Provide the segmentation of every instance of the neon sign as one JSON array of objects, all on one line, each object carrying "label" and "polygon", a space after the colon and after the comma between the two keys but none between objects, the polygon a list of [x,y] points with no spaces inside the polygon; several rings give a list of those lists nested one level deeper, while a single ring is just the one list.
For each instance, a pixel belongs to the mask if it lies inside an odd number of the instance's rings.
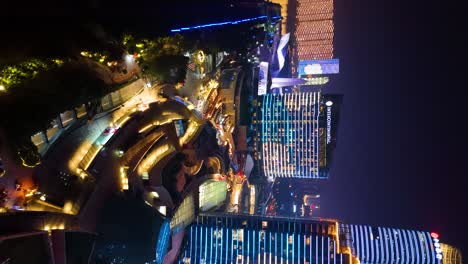
[{"label": "neon sign", "polygon": [[326,141],[328,145],[331,141],[331,122],[332,118],[330,117],[332,116],[331,105],[334,104],[330,101],[329,101],[325,104],[327,105],[326,120],[327,136]]}]

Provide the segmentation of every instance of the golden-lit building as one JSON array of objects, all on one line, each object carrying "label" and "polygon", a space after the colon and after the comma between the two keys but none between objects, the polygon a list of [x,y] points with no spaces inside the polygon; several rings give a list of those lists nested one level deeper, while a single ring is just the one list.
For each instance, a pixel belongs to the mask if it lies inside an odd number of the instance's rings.
[{"label": "golden-lit building", "polygon": [[442,260],[444,264],[461,264],[463,263],[462,259],[462,255],[460,250],[459,249],[447,244],[441,243],[440,244],[442,252]]},{"label": "golden-lit building", "polygon": [[288,0],[273,0],[270,2],[275,3],[281,5],[282,26],[281,32],[283,34],[287,33],[287,26],[288,8]]},{"label": "golden-lit building", "polygon": [[282,23],[282,35],[291,31],[291,63],[293,76],[295,76],[299,61],[306,60],[333,59],[334,55],[334,0],[272,0],[272,2],[282,5],[281,14],[283,18]]},{"label": "golden-lit building", "polygon": [[297,0],[296,6],[296,10],[294,38],[295,38],[297,50],[297,60],[329,59],[333,58],[333,52],[334,24],[333,20],[334,14],[334,4],[333,0]]}]

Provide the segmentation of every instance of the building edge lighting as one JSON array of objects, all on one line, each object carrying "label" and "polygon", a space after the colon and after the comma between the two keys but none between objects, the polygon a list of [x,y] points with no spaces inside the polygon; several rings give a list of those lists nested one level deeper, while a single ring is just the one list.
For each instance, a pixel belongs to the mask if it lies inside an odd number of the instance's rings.
[{"label": "building edge lighting", "polygon": [[[174,33],[176,32],[187,31],[191,30],[204,28],[209,27],[221,26],[226,25],[233,25],[246,22],[267,18],[268,17],[264,15],[262,16],[255,17],[251,18],[248,18],[237,20],[223,22],[204,24],[200,25],[183,27],[179,28],[171,29],[170,32]],[[279,19],[282,17],[280,16],[275,16],[271,18],[274,19]]]}]

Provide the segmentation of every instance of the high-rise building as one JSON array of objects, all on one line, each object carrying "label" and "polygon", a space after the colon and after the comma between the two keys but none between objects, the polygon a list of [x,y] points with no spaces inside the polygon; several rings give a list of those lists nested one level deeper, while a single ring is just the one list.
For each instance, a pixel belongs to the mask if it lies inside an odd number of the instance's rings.
[{"label": "high-rise building", "polygon": [[278,177],[321,179],[328,178],[332,150],[335,146],[339,107],[341,103],[341,95],[328,95],[317,92],[304,92],[302,93],[289,93],[280,95],[270,94],[259,97],[255,123],[257,128],[257,135],[255,142],[257,151],[255,157],[264,175],[271,181]]},{"label": "high-rise building", "polygon": [[[282,34],[291,33],[289,61],[287,68],[291,70],[290,74],[294,77],[298,77],[303,78],[306,82],[305,86],[317,87],[317,85],[322,86],[329,82],[328,74],[337,74],[337,68],[332,71],[326,70],[317,72],[317,67],[309,67],[333,64],[337,66],[338,60],[334,60],[334,0],[272,0],[272,2],[277,3],[281,5],[282,24]],[[308,66],[304,72],[304,65],[310,65]]]},{"label": "high-rise building", "polygon": [[460,250],[450,245],[444,243],[440,243],[440,246],[442,250],[442,255],[443,263],[446,264],[461,264],[463,263],[462,259],[462,255]]},{"label": "high-rise building", "polygon": [[334,0],[297,0],[296,7],[296,14],[295,21],[296,27],[294,33],[297,49],[297,60],[332,59],[333,57],[334,46],[333,48],[334,28],[333,18],[334,14]]},{"label": "high-rise building", "polygon": [[440,242],[438,234],[423,231],[345,224],[335,220],[319,218],[296,218],[272,217],[232,214],[202,214],[197,217],[185,234],[185,241],[183,250],[179,254],[179,263],[327,263],[432,263],[436,264],[449,263],[461,263],[461,255],[459,251]]},{"label": "high-rise building", "polygon": [[350,251],[340,240],[338,233],[338,222],[331,220],[317,219],[311,220],[274,217],[276,218],[245,215],[208,214],[198,216],[193,224],[187,231],[186,238],[187,242],[183,250],[180,254],[179,263],[292,263],[352,263]]},{"label": "high-rise building", "polygon": [[440,244],[438,234],[422,231],[399,229],[394,228],[374,227],[362,225],[345,225],[350,231],[352,239],[352,245],[354,249],[354,253],[359,259],[361,263],[440,263],[443,258]]},{"label": "high-rise building", "polygon": [[281,6],[281,17],[282,15],[281,30],[282,34],[287,33],[287,26],[288,8],[288,0],[273,0],[270,2],[278,4]]}]

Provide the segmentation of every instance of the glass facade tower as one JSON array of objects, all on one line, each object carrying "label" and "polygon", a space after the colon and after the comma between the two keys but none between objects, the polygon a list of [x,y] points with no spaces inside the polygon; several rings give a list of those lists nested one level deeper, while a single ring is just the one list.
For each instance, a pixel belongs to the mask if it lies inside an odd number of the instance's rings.
[{"label": "glass facade tower", "polygon": [[319,92],[303,92],[301,93],[289,93],[281,95],[269,94],[260,97],[256,121],[257,132],[256,145],[256,155],[257,163],[266,177],[271,181],[277,177],[288,178],[327,179],[332,148],[334,148],[340,98],[334,95],[323,95]]},{"label": "glass facade tower", "polygon": [[319,107],[320,93],[291,93],[283,95],[276,95],[270,94],[263,96],[261,108],[261,117],[259,126],[261,146],[259,152],[264,174],[269,178],[284,177],[311,178],[319,178],[318,165],[318,147]]},{"label": "glass facade tower", "polygon": [[337,237],[337,223],[331,221],[307,220],[239,215],[200,215],[188,231],[187,243],[179,258],[179,263],[314,263],[351,263],[351,257],[348,253],[342,255]]}]

